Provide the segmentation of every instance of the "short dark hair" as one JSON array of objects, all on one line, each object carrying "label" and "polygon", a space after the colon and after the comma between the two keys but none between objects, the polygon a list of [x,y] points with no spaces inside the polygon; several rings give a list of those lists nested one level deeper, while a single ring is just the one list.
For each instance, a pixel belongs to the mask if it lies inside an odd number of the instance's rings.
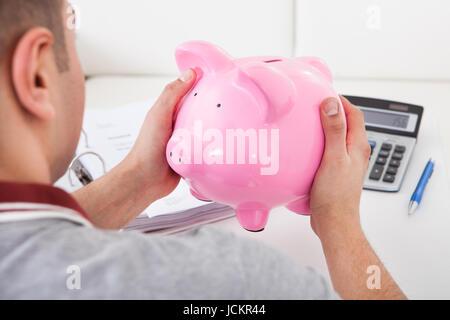
[{"label": "short dark hair", "polygon": [[69,70],[64,32],[64,24],[62,12],[65,0],[0,0],[0,59],[3,60],[13,50],[22,36],[31,28],[41,26],[50,30],[54,36],[54,49],[57,65],[60,72]]}]

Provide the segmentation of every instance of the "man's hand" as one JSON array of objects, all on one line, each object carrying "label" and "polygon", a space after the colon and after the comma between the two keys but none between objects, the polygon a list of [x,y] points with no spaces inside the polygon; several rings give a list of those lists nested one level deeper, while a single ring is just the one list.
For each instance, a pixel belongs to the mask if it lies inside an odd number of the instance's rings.
[{"label": "man's hand", "polygon": [[147,189],[152,189],[157,197],[161,198],[169,194],[175,189],[179,182],[180,178],[169,166],[166,159],[166,146],[172,134],[174,121],[174,116],[182,100],[192,87],[196,79],[196,73],[189,68],[179,79],[167,85],[164,91],[147,115],[138,138],[131,152],[124,161],[129,167],[135,169],[135,176],[138,184]]},{"label": "man's hand", "polygon": [[[316,175],[311,194],[311,226],[321,241],[331,278],[335,289],[343,299],[405,299],[404,295],[383,265],[369,244],[361,228],[359,214],[359,206],[363,183],[368,166],[370,154],[370,149],[365,129],[363,113],[344,98],[341,98],[342,107],[335,98],[324,101],[321,107],[321,118],[325,136],[325,150],[321,165]],[[380,286],[376,288],[368,284],[370,281],[368,271],[378,267],[379,282]]]},{"label": "man's hand", "polygon": [[321,116],[326,142],[325,150],[321,165],[316,175],[311,194],[311,208],[312,212],[311,223],[313,229],[320,239],[337,231],[337,224],[347,227],[359,227],[359,205],[365,175],[369,164],[370,148],[365,128],[363,113],[346,99],[341,96],[342,108],[336,99],[330,98],[323,102],[321,109]]},{"label": "man's hand", "polygon": [[166,146],[172,134],[174,118],[181,101],[196,81],[196,73],[190,69],[177,80],[169,84],[148,114],[145,120],[139,136],[130,154],[117,166],[105,175],[73,194],[77,201],[82,205],[88,216],[95,226],[106,229],[121,229],[134,219],[153,202],[171,193],[179,182],[180,177],[169,168],[165,155],[166,151]]}]

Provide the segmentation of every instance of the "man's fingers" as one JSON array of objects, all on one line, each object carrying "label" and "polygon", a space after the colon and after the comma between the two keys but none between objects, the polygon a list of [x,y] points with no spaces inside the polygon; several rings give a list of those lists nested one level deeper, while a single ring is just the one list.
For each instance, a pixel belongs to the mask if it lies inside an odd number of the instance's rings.
[{"label": "man's fingers", "polygon": [[350,103],[346,98],[341,96],[341,100],[346,116],[348,129],[347,132],[347,145],[349,153],[356,152],[361,153],[365,158],[370,156],[370,148],[365,127],[364,116],[363,112],[359,109]]},{"label": "man's fingers", "polygon": [[154,107],[155,111],[165,112],[169,112],[174,113],[176,108],[179,103],[192,87],[195,82],[196,78],[196,73],[191,69],[189,69],[182,74],[179,79],[168,84],[159,98]]},{"label": "man's fingers", "polygon": [[325,154],[326,156],[330,155],[334,157],[338,156],[342,156],[346,154],[346,134],[347,128],[343,113],[342,108],[336,98],[327,98],[321,105],[321,119],[325,137]]}]

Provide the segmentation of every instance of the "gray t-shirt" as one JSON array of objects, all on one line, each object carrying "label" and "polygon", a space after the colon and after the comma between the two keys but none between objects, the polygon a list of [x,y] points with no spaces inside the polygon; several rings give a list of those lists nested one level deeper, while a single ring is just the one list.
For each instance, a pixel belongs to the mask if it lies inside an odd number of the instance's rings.
[{"label": "gray t-shirt", "polygon": [[241,239],[232,234],[210,226],[199,228],[177,235],[147,235],[134,232],[124,232],[106,231],[82,226],[70,221],[54,219],[37,220],[0,223],[0,299],[280,299],[329,299],[338,297],[329,287],[328,283],[312,269],[299,266],[282,254],[254,240]]}]

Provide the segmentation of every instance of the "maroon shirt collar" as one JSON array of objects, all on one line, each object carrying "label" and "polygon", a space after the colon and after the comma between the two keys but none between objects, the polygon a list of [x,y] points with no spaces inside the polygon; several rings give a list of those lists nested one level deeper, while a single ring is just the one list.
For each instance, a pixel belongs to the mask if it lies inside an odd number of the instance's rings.
[{"label": "maroon shirt collar", "polygon": [[72,196],[63,190],[49,185],[16,183],[10,182],[0,182],[0,203],[15,203],[19,202],[24,203],[31,203],[46,204],[64,207],[76,211],[85,218],[88,219],[86,213]]}]

